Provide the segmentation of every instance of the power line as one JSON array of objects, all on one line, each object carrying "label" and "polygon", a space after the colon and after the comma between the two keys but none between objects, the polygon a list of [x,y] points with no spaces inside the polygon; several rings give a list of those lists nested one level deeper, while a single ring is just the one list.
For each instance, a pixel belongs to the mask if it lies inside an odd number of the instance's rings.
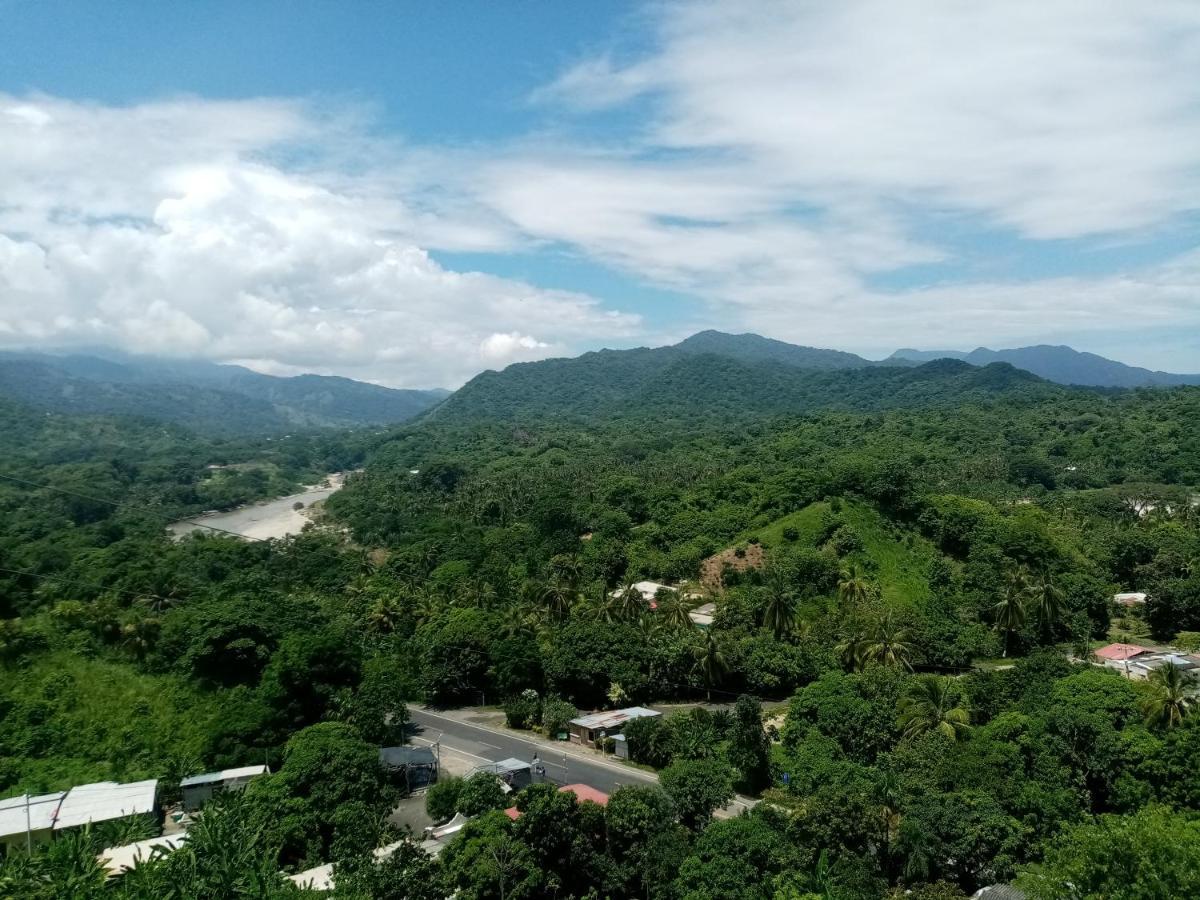
[{"label": "power line", "polygon": [[[0,472],[0,478],[29,486],[52,491],[69,496],[109,505],[118,509],[125,505],[124,503],[58,487],[53,485],[37,482]],[[188,524],[220,533],[256,542],[262,542],[262,539],[206,524],[192,519],[186,518],[178,521]]]}]

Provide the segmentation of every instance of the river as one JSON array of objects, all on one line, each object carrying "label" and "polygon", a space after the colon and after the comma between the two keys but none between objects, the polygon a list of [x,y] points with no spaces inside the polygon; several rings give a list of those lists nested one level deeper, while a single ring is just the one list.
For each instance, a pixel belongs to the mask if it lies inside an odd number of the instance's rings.
[{"label": "river", "polygon": [[[179,539],[198,530],[210,531],[215,528],[251,539],[279,538],[298,533],[311,521],[310,512],[312,505],[324,500],[344,486],[345,473],[331,473],[321,485],[312,486],[301,492],[228,511],[200,515],[168,525],[168,530]],[[294,509],[296,503],[303,503],[303,510]]]}]

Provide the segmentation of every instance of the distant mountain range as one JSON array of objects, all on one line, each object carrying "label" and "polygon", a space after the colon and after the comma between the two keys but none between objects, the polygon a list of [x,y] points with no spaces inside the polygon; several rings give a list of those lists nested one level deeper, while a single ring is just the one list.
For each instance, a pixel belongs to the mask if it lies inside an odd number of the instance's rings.
[{"label": "distant mountain range", "polygon": [[65,354],[22,352],[0,352],[0,394],[31,407],[58,412],[137,416],[174,422],[213,433],[227,434],[272,432],[304,427],[348,427],[397,423],[411,419],[448,396],[445,390],[397,390],[340,377],[309,375],[278,377],[257,373],[243,367],[190,360],[172,360],[103,351]]},{"label": "distant mountain range", "polygon": [[980,368],[953,359],[920,364],[909,361],[874,362],[841,352],[794,346],[756,336],[704,332],[673,346],[652,349],[602,350],[574,358],[515,364],[502,371],[483,372],[426,415],[426,420],[454,422],[554,419],[585,421],[626,416],[659,420],[711,416],[732,420],[749,415],[801,413],[817,410],[877,410],[979,400],[1006,393],[1045,396],[1061,394],[1064,389],[1002,362]]},{"label": "distant mountain range", "polygon": [[1005,350],[993,350],[981,347],[969,352],[957,351],[922,351],[907,349],[897,350],[886,362],[923,362],[945,358],[961,360],[973,365],[982,366],[997,362],[1004,362],[1060,384],[1128,388],[1161,386],[1200,385],[1200,374],[1175,374],[1131,366],[1091,353],[1078,351],[1068,346],[1039,345]]}]

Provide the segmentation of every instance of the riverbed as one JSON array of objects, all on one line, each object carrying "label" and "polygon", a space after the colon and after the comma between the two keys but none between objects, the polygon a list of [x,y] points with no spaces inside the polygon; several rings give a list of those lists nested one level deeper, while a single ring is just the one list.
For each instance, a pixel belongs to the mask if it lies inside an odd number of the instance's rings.
[{"label": "riverbed", "polygon": [[[332,473],[322,484],[309,487],[301,492],[228,511],[200,515],[168,525],[168,529],[177,539],[197,531],[216,532],[211,529],[218,529],[250,539],[280,538],[299,533],[312,519],[312,507],[329,497],[344,485],[345,477],[344,473]],[[303,504],[300,510],[294,508],[297,503]]]}]

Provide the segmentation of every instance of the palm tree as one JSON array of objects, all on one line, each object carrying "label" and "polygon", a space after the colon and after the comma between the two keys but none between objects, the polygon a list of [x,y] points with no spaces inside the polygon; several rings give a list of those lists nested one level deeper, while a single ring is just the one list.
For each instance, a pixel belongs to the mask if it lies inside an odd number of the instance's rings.
[{"label": "palm tree", "polygon": [[679,591],[660,591],[656,600],[659,614],[665,624],[678,628],[689,628],[694,624],[689,616],[690,608],[688,602]]},{"label": "palm tree", "polygon": [[795,627],[798,613],[798,606],[795,594],[788,590],[782,581],[773,579],[768,586],[768,594],[763,616],[763,626],[771,630],[777,638],[790,631]]},{"label": "palm tree", "polygon": [[843,667],[849,671],[856,671],[862,667],[866,657],[866,649],[870,642],[868,632],[861,622],[853,622],[845,631],[842,638],[836,646],[835,650]]},{"label": "palm tree", "polygon": [[912,651],[910,630],[896,622],[889,611],[880,618],[872,629],[864,650],[864,658],[886,666],[893,666],[911,670],[911,659]]},{"label": "palm tree", "polygon": [[906,738],[913,738],[936,731],[953,740],[959,740],[969,732],[969,712],[961,704],[952,679],[935,675],[918,675],[909,683],[897,706],[899,723]]},{"label": "palm tree", "polygon": [[1178,725],[1198,704],[1196,688],[1196,675],[1168,662],[1153,670],[1147,679],[1148,691],[1141,705],[1147,724],[1157,724],[1169,729]]},{"label": "palm tree", "polygon": [[1011,635],[1022,628],[1027,618],[1026,599],[1028,595],[1028,580],[1023,569],[1014,569],[1009,575],[1002,599],[993,608],[996,615],[995,628],[1004,632],[1005,638],[1003,656],[1007,657]]},{"label": "palm tree", "polygon": [[855,563],[851,565],[842,571],[837,587],[839,600],[846,604],[859,604],[867,601],[871,594],[871,586],[859,567]]},{"label": "palm tree", "polygon": [[159,628],[159,622],[155,619],[138,619],[124,624],[121,629],[122,647],[139,661],[143,661],[157,639]]},{"label": "palm tree", "polygon": [[1048,636],[1056,623],[1062,619],[1065,606],[1063,591],[1053,584],[1048,574],[1043,572],[1037,579],[1029,584],[1028,589],[1029,595],[1033,603],[1033,611],[1044,636]]},{"label": "palm tree", "polygon": [[646,602],[640,590],[633,583],[629,583],[616,592],[614,599],[614,614],[617,621],[636,621],[646,609]]},{"label": "palm tree", "polygon": [[386,595],[376,598],[367,614],[366,621],[369,628],[374,631],[381,634],[389,634],[394,632],[402,617],[402,609],[395,595]]},{"label": "palm tree", "polygon": [[[697,647],[694,652],[695,661],[705,685],[709,689],[720,683],[730,669],[729,665],[714,636],[711,631],[706,633],[704,642]],[[711,696],[710,691],[707,696]]]}]

